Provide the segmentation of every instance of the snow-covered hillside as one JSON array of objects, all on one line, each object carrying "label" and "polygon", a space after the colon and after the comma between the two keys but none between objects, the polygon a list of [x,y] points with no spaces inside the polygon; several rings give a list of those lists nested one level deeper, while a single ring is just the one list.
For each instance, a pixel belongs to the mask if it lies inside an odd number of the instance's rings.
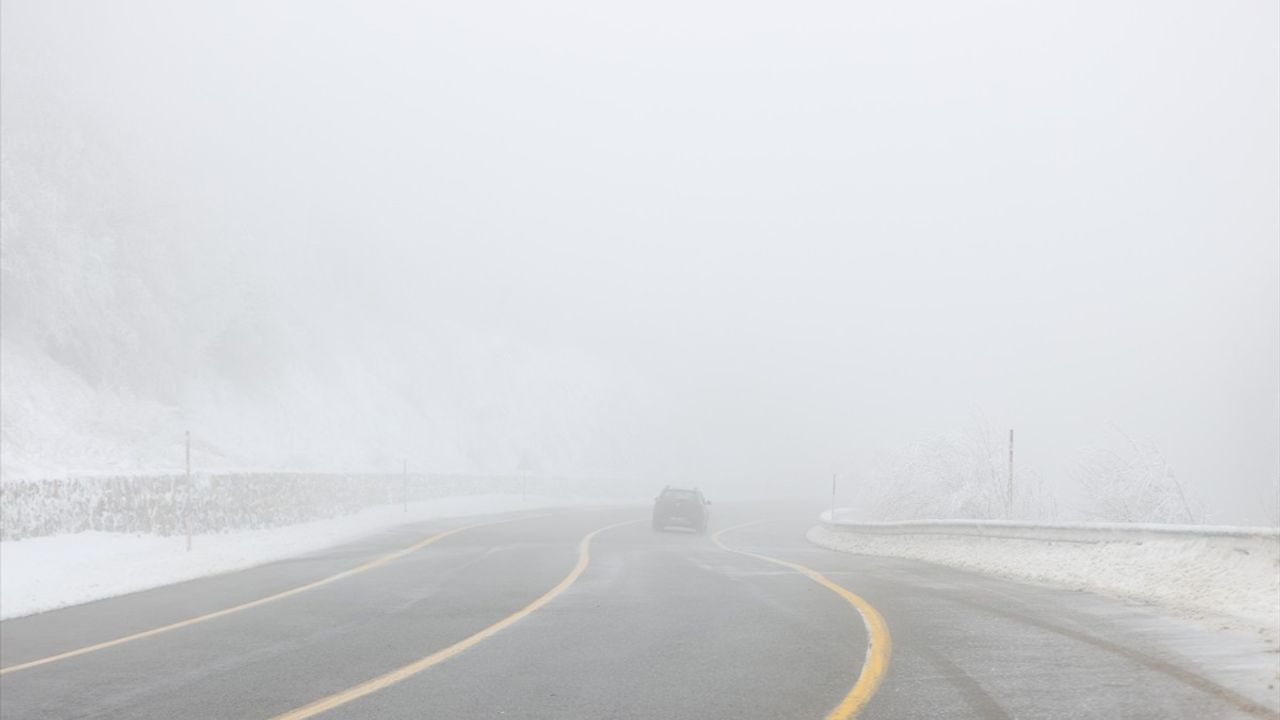
[{"label": "snow-covered hillside", "polygon": [[162,472],[182,467],[184,431],[191,430],[194,463],[199,470],[255,469],[397,471],[405,460],[419,470],[484,472],[597,470],[611,463],[608,439],[599,435],[600,399],[609,397],[611,380],[586,356],[529,343],[489,338],[448,325],[448,308],[403,308],[397,317],[366,317],[346,308],[369,305],[366,298],[343,298],[343,287],[332,287],[328,306],[295,302],[289,268],[307,266],[305,256],[266,266],[243,259],[253,242],[235,234],[234,226],[202,212],[95,137],[71,109],[26,87],[5,88],[23,103],[6,103],[0,220],[3,328],[0,362],[2,476],[6,479],[83,474]]}]

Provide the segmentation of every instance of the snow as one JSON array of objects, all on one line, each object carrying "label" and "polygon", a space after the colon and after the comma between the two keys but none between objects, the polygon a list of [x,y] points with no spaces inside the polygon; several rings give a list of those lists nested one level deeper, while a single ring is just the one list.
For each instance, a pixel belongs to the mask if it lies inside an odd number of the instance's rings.
[{"label": "snow", "polygon": [[912,558],[1020,580],[1078,589],[1159,605],[1201,618],[1234,618],[1273,634],[1280,634],[1280,535],[1274,531],[1240,528],[1193,528],[1178,526],[1128,526],[1113,524],[1063,523],[1037,526],[1025,523],[931,521],[915,523],[872,523],[821,525],[810,530],[809,539],[819,545],[852,553]]},{"label": "snow", "polygon": [[432,519],[484,515],[543,508],[631,504],[614,500],[536,496],[480,495],[409,503],[407,513],[399,504],[371,508],[346,516],[275,528],[193,536],[192,549],[187,552],[185,537],[91,532],[0,542],[0,619],[7,619],[245,568],[345,543],[390,527]]},{"label": "snow", "polygon": [[[1114,531],[1124,533],[1138,531],[1179,535],[1193,534],[1219,536],[1253,537],[1263,535],[1280,540],[1280,529],[1227,525],[1202,525],[1124,522],[1068,521],[1048,522],[1031,522],[1016,520],[986,519],[911,520],[903,521],[869,522],[857,520],[847,508],[836,508],[835,515],[837,523],[855,525],[859,527],[908,532],[918,532],[923,528],[938,528],[952,530],[963,528],[982,529],[1022,529],[1040,532],[1058,530]],[[832,512],[828,510],[819,514],[822,522],[831,522]]]},{"label": "snow", "polygon": [[141,533],[168,536],[190,533],[219,533],[287,526],[350,514],[363,509],[397,503],[483,495],[508,495],[556,497],[620,495],[600,490],[609,480],[536,474],[498,476],[426,474],[291,473],[253,472],[240,474],[194,475],[189,479],[181,474],[58,478],[0,483],[0,541],[98,531],[114,533]]}]

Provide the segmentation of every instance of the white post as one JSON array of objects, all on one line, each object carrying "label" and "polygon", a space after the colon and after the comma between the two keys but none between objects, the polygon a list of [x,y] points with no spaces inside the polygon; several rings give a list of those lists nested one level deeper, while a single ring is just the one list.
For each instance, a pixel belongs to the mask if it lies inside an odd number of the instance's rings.
[{"label": "white post", "polygon": [[408,491],[407,464],[407,460],[404,460],[402,470],[402,488],[403,512],[407,513]]}]

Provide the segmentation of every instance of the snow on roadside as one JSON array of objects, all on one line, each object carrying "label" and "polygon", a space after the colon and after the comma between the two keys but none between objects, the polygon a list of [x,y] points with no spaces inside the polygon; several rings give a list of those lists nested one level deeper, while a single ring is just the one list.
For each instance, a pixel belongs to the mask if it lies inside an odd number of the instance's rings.
[{"label": "snow on roadside", "polygon": [[1134,535],[1123,541],[1111,535],[1121,526],[1055,525],[1035,526],[1021,523],[925,522],[868,524],[869,532],[836,531],[823,524],[810,529],[808,539],[815,544],[849,553],[911,558],[1014,579],[1083,590],[1162,606],[1199,619],[1235,618],[1275,638],[1280,632],[1280,543],[1261,532],[1252,538],[1237,528],[1211,528],[1174,532],[1167,526],[1138,526],[1122,529]]},{"label": "snow on roadside", "polygon": [[407,512],[399,505],[371,508],[346,516],[276,528],[194,536],[191,551],[185,551],[186,538],[94,532],[0,542],[0,619],[8,619],[198,578],[242,569],[348,542],[390,527],[432,519],[473,516],[554,507],[573,507],[630,504],[624,501],[529,496],[483,495],[411,502]]}]

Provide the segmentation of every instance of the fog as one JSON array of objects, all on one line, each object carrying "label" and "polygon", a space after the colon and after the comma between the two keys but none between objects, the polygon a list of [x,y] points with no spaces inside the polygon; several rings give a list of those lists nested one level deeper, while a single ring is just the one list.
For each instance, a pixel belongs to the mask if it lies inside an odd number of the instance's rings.
[{"label": "fog", "polygon": [[595,477],[611,492],[696,483],[713,496],[825,496],[836,473],[842,504],[857,506],[899,456],[921,443],[989,432],[1002,458],[1008,429],[1016,429],[1016,477],[1037,481],[1069,518],[1084,514],[1083,456],[1128,441],[1156,449],[1212,523],[1276,524],[1280,506],[1280,8],[1268,2],[766,4],[714,2],[590,3],[106,3],[5,0],[2,19],[4,471],[7,477],[166,470],[182,464],[181,433],[191,430],[200,467],[305,470],[532,472]]}]

